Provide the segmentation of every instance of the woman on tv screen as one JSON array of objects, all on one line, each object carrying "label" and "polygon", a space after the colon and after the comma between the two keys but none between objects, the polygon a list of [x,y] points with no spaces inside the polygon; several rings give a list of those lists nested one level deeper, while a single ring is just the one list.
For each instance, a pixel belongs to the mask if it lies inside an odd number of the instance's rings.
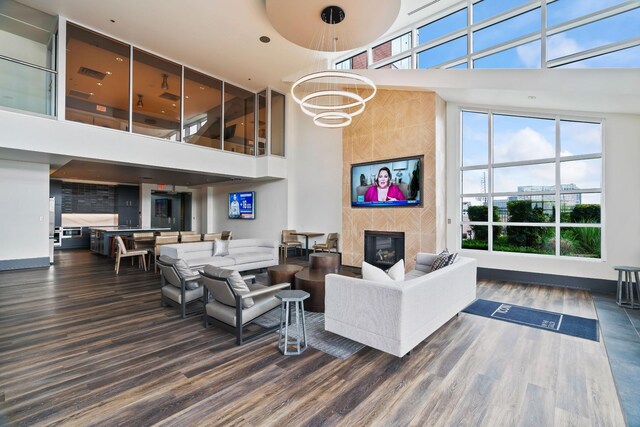
[{"label": "woman on tv screen", "polygon": [[381,167],[379,170],[375,178],[375,183],[366,192],[364,198],[364,202],[393,201],[398,201],[405,200],[405,197],[399,187],[391,182],[391,170],[387,167]]}]

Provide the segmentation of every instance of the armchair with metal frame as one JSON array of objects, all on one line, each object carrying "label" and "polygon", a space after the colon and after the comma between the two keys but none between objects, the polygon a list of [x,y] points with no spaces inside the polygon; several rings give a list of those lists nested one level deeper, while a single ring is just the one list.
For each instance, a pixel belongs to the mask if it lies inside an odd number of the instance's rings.
[{"label": "armchair with metal frame", "polygon": [[[245,335],[244,328],[252,323],[260,316],[272,310],[280,308],[281,302],[274,295],[282,289],[290,289],[290,283],[284,283],[271,286],[266,286],[258,284],[247,284],[248,293],[239,293],[234,288],[233,281],[243,281],[238,272],[207,266],[201,273],[201,281],[205,288],[203,299],[204,303],[203,320],[205,328],[212,324],[218,326],[227,331],[233,333],[236,338],[236,344],[241,345],[261,337],[278,329],[279,324],[258,331],[248,336]],[[247,304],[252,300],[253,304]]]},{"label": "armchair with metal frame", "polygon": [[[161,306],[169,305],[180,308],[180,313],[182,318],[192,315],[198,314],[202,312],[202,306],[197,302],[202,299],[203,291],[203,286],[200,285],[200,275],[191,271],[186,262],[163,255],[158,258],[156,262],[161,271]],[[197,307],[187,312],[187,304],[197,304]]]}]

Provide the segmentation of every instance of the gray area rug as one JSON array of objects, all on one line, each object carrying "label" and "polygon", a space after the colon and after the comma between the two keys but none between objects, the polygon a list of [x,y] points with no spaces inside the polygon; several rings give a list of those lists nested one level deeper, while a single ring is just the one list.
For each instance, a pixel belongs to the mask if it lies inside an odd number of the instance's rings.
[{"label": "gray area rug", "polygon": [[[324,325],[324,313],[305,312],[305,318],[308,346],[338,358],[345,359],[362,349],[364,345],[325,330]],[[264,327],[271,327],[279,324],[280,320],[280,310],[276,309],[269,312],[254,321],[258,325]],[[289,327],[289,333],[291,337],[297,338],[296,330],[295,313],[292,317],[292,323]]]}]

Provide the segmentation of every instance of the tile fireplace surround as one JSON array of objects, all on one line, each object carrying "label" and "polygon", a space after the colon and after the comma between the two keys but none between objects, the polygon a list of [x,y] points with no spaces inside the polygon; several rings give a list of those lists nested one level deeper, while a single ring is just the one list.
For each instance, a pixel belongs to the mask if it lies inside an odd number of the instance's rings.
[{"label": "tile fireplace surround", "polygon": [[[364,257],[364,230],[372,230],[405,232],[405,264],[408,271],[415,267],[415,257],[418,252],[434,253],[446,246],[445,237],[446,218],[445,203],[445,102],[433,92],[380,90],[362,114],[355,117],[353,123],[343,130],[343,161],[342,242],[343,264],[360,268]],[[424,154],[423,173],[423,207],[351,208],[351,165],[355,163],[370,162]]]}]

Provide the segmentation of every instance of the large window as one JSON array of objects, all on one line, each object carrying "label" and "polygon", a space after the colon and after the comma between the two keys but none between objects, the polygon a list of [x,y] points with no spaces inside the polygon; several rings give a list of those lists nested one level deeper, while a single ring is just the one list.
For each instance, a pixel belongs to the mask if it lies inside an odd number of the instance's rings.
[{"label": "large window", "polygon": [[221,142],[222,118],[222,81],[202,74],[185,67],[184,72],[184,114],[183,137],[185,142],[219,149],[223,146]]},{"label": "large window", "polygon": [[255,118],[256,94],[229,84],[225,84],[224,95],[224,131],[223,135],[224,141],[224,150],[253,155],[255,154],[255,139],[256,129]]},{"label": "large window", "polygon": [[441,11],[433,13],[429,18],[403,30],[403,35],[377,41],[366,51],[335,63],[337,69],[367,68],[494,68],[615,67],[635,68],[640,66],[640,1],[618,0],[462,0]]},{"label": "large window", "polygon": [[461,150],[461,248],[500,252],[514,252],[592,258],[602,258],[602,124],[598,121],[561,117],[535,117],[488,111],[463,111],[461,115],[462,125]]}]

